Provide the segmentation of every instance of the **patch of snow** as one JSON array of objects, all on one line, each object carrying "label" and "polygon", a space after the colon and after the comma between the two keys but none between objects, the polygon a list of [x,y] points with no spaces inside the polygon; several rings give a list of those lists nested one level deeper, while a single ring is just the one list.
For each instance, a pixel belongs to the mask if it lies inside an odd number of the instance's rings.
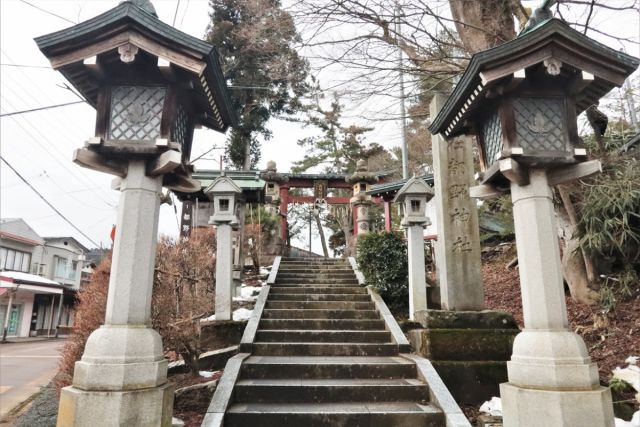
[{"label": "patch of snow", "polygon": [[257,299],[261,289],[261,287],[257,286],[248,286],[243,284],[240,291],[240,296],[237,297],[233,297],[233,301],[254,301]]},{"label": "patch of snow", "polygon": [[175,417],[172,417],[172,427],[184,427],[184,425],[185,425],[183,421]]},{"label": "patch of snow", "polygon": [[482,404],[479,410],[480,412],[488,414],[492,416],[502,416],[502,407],[500,398],[493,396],[490,401],[487,401]]},{"label": "patch of snow", "polygon": [[624,381],[628,383],[638,392],[640,392],[640,367],[636,365],[630,365],[625,368],[621,368],[617,367],[613,370],[613,378],[619,379]]},{"label": "patch of snow", "polygon": [[205,318],[200,319],[200,322],[203,322],[216,320],[216,315],[214,314],[210,316]]},{"label": "patch of snow", "polygon": [[233,312],[233,320],[235,321],[246,320],[250,319],[253,312],[253,310],[249,310],[245,308],[239,308]]},{"label": "patch of snow", "polygon": [[261,266],[259,270],[259,274],[262,275],[268,275],[270,273],[271,267],[267,268]]},{"label": "patch of snow", "polygon": [[640,360],[640,356],[630,356],[624,361],[629,365],[637,365]]},{"label": "patch of snow", "polygon": [[199,371],[199,375],[202,377],[207,378],[212,378],[215,374],[219,372],[220,371]]},{"label": "patch of snow", "polygon": [[640,427],[640,411],[636,411],[638,412],[635,412],[631,420],[632,421],[625,421],[621,419],[617,418],[615,418],[615,427]]}]

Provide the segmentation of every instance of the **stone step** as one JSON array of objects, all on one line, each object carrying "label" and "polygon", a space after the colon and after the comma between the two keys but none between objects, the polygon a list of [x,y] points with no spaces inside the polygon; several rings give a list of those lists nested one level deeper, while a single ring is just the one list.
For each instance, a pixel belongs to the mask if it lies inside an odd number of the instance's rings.
[{"label": "stone step", "polygon": [[308,342],[304,343],[292,342],[280,342],[276,343],[262,342],[254,342],[252,345],[253,355],[266,356],[394,356],[398,355],[398,346],[394,343],[326,343]]},{"label": "stone step", "polygon": [[376,305],[372,302],[331,301],[273,301],[267,300],[265,308],[268,309],[317,309],[340,310],[374,310]]},{"label": "stone step", "polygon": [[350,427],[442,427],[444,423],[444,415],[440,410],[431,405],[411,402],[394,402],[386,403],[364,402],[352,402],[350,403],[321,403],[317,404],[281,403],[262,404],[256,403],[234,404],[227,411],[225,418],[225,427],[244,427],[249,426],[272,427]]},{"label": "stone step", "polygon": [[422,382],[416,379],[273,379],[242,379],[236,383],[234,390],[235,403],[276,403],[280,402],[293,403],[304,403],[355,402],[397,402],[410,401],[428,403],[428,387]]},{"label": "stone step", "polygon": [[269,294],[270,297],[276,294],[345,294],[350,295],[354,294],[363,295],[368,295],[367,289],[359,286],[342,286],[338,287],[332,286],[287,286],[272,285]]},{"label": "stone step", "polygon": [[262,342],[306,342],[329,343],[341,342],[358,343],[381,343],[392,342],[390,333],[386,331],[336,330],[323,330],[319,329],[305,330],[276,330],[258,329],[256,340]]},{"label": "stone step", "polygon": [[342,378],[365,379],[387,379],[416,378],[417,374],[416,364],[402,357],[351,357],[347,356],[325,357],[302,356],[292,357],[268,356],[251,356],[242,363],[241,378],[260,378],[283,379],[287,378],[304,379],[338,379]]},{"label": "stone step", "polygon": [[350,267],[350,264],[346,262],[337,262],[315,261],[286,261],[280,263],[279,267],[298,266],[323,267]]},{"label": "stone step", "polygon": [[380,317],[379,313],[375,310],[327,310],[318,309],[314,310],[294,309],[265,309],[263,311],[263,318],[266,319],[379,319]]},{"label": "stone step", "polygon": [[[332,283],[326,283],[320,282],[318,283],[275,283],[272,287],[287,287],[291,288],[292,287],[319,288],[317,287],[324,288],[353,288],[360,287],[355,283],[338,284]],[[366,288],[360,288],[362,289],[366,292]]]},{"label": "stone step", "polygon": [[309,330],[313,329],[324,330],[385,330],[385,325],[384,320],[380,319],[266,319],[263,317],[259,323],[259,329],[276,330]]},{"label": "stone step", "polygon": [[317,271],[322,272],[326,271],[347,272],[353,272],[353,269],[349,266],[344,266],[340,265],[334,266],[325,266],[293,265],[282,265],[278,268],[278,272],[304,272]]},{"label": "stone step", "polygon": [[357,285],[358,283],[357,278],[339,278],[317,277],[299,278],[301,277],[285,277],[281,278],[278,276],[276,276],[276,284],[326,284],[328,283],[336,285],[341,284]]},{"label": "stone step", "polygon": [[322,276],[340,278],[344,277],[348,278],[355,277],[354,271],[337,271],[333,270],[321,271],[312,271],[308,270],[304,271],[283,271],[279,270],[277,276],[277,277],[281,278],[290,277],[298,277],[305,278]]},{"label": "stone step", "polygon": [[304,293],[270,293],[268,299],[270,301],[336,301],[359,302],[367,302],[371,301],[371,297],[367,294],[330,293],[314,293],[310,294]]}]

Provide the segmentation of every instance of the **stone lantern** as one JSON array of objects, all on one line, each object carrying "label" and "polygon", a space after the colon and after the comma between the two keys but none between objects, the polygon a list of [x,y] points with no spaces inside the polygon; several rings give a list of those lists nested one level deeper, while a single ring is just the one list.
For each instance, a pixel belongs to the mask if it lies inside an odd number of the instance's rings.
[{"label": "stone lantern", "polygon": [[129,0],[98,16],[69,28],[37,38],[36,43],[54,69],[60,71],[96,111],[95,135],[81,148],[75,151],[73,159],[78,165],[118,176],[115,188],[121,191],[105,319],[105,324],[89,336],[82,359],[75,364],[73,385],[61,391],[57,426],[163,426],[171,424],[173,392],[167,381],[167,365],[160,336],[150,325],[151,303],[161,190],[163,186],[185,192],[199,191],[200,184],[191,178],[190,153],[194,128],[200,125],[223,132],[235,121],[215,47],[175,29],[159,20],[152,4],[147,0]]},{"label": "stone lantern", "polygon": [[427,289],[423,229],[432,223],[426,215],[426,204],[434,195],[433,189],[422,180],[414,177],[408,180],[398,192],[393,202],[403,202],[404,217],[401,223],[407,230],[409,290],[409,315],[411,320],[415,320],[415,312],[427,310]]},{"label": "stone lantern", "polygon": [[346,181],[353,185],[353,195],[350,200],[354,213],[354,236],[370,232],[370,221],[369,212],[371,204],[371,197],[366,194],[370,185],[378,181],[378,177],[373,173],[368,171],[367,160],[362,159],[357,161],[355,173],[347,178]]},{"label": "stone lantern", "polygon": [[[489,197],[511,191],[519,265],[525,329],[515,339],[508,374],[509,382],[501,385],[504,426],[613,426],[613,414],[610,390],[600,386],[597,365],[591,361],[582,338],[569,329],[552,196],[550,186],[581,178],[600,171],[598,160],[587,161],[587,154],[577,133],[576,116],[586,109],[615,87],[619,87],[638,66],[638,59],[596,42],[556,19],[549,19],[534,25],[515,40],[474,55],[461,80],[432,122],[429,130],[453,142],[458,135],[474,134],[480,146],[482,171],[478,175],[479,185],[470,189],[473,197]],[[538,10],[534,16],[550,15],[549,10]]]},{"label": "stone lantern", "polygon": [[217,243],[216,256],[216,289],[215,308],[216,320],[232,320],[233,276],[233,245],[232,230],[238,227],[238,219],[236,213],[237,200],[243,191],[228,177],[223,175],[214,180],[204,191],[212,199],[214,206],[214,213],[211,217],[209,223],[216,225],[216,239]]},{"label": "stone lantern", "polygon": [[265,198],[267,211],[274,214],[277,212],[277,208],[281,200],[280,193],[281,184],[288,181],[288,177],[278,172],[275,161],[268,161],[267,164],[266,170],[261,172],[260,177],[266,182],[265,189]]}]

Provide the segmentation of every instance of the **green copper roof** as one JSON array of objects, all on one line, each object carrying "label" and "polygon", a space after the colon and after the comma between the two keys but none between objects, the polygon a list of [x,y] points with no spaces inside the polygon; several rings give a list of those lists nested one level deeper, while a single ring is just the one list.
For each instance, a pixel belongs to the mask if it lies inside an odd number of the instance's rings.
[{"label": "green copper roof", "polygon": [[[464,131],[464,118],[482,103],[485,87],[479,72],[513,63],[535,52],[547,47],[555,41],[554,49],[572,49],[579,54],[584,64],[594,63],[617,76],[629,76],[639,65],[638,59],[600,43],[571,28],[564,22],[557,19],[550,19],[515,39],[490,49],[474,54],[461,79],[437,116],[433,118],[429,129],[432,134],[444,133],[450,128],[451,136]],[[619,83],[605,80],[598,75],[598,87],[585,94],[581,94],[576,107],[578,114]],[[460,112],[466,102],[468,106],[464,113]]]}]

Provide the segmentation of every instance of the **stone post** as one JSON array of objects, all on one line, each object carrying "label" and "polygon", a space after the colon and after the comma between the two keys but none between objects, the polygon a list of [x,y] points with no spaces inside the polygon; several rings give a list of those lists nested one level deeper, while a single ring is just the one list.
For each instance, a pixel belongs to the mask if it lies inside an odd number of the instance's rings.
[{"label": "stone post", "polygon": [[584,343],[580,336],[569,330],[558,241],[556,237],[556,223],[552,197],[545,170],[530,170],[529,175],[529,184],[522,186],[512,182],[511,188],[525,328],[515,339],[511,361],[507,363],[509,383],[500,384],[505,427],[530,427],[544,425],[549,427],[574,426],[614,426],[611,394],[609,389],[600,386],[597,367],[591,361]]},{"label": "stone post", "polygon": [[[435,191],[436,196],[435,200],[438,237],[436,244],[436,261],[442,309],[456,311],[484,309],[484,297],[481,270],[481,260],[479,230],[476,202],[469,196],[469,188],[474,184],[472,140],[466,136],[453,139],[446,139],[440,134],[432,135]],[[438,92],[432,101],[430,110],[431,118],[435,117],[448,97]]]},{"label": "stone post", "polygon": [[370,232],[370,217],[369,212],[371,204],[371,196],[366,194],[370,185],[378,181],[377,176],[368,170],[368,165],[366,160],[360,159],[356,164],[356,172],[350,176],[346,178],[347,183],[353,184],[353,195],[350,200],[350,204],[354,215],[354,246],[357,252],[357,240],[359,235],[365,234]]},{"label": "stone post", "polygon": [[216,293],[215,308],[216,320],[232,320],[232,298],[234,293],[233,284],[233,261],[232,228],[229,222],[216,222],[212,222],[217,226],[216,233],[216,243],[217,247],[216,254]]},{"label": "stone post", "polygon": [[87,341],[82,359],[76,363],[73,380],[73,385],[62,390],[57,425],[62,426],[129,425],[154,427],[170,425],[173,397],[172,387],[167,384],[167,366],[160,335],[150,327],[151,302],[157,235],[162,176],[150,177],[145,175],[145,161],[132,159],[128,164],[127,173],[122,181],[117,224],[106,309],[105,324],[91,334]]},{"label": "stone post", "polygon": [[369,233],[370,231],[370,219],[369,210],[372,202],[363,198],[355,197],[352,199],[352,203],[355,208],[357,212],[356,221],[357,228],[354,234],[357,236]]}]

